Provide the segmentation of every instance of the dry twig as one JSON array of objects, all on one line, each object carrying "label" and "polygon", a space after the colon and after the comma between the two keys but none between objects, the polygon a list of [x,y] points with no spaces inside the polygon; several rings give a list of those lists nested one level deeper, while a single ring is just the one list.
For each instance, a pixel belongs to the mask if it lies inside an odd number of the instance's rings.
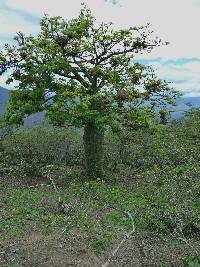
[{"label": "dry twig", "polygon": [[126,233],[125,237],[123,238],[116,248],[111,254],[111,255],[107,261],[103,264],[102,263],[101,267],[108,267],[108,266],[119,250],[125,242],[125,241],[129,239],[135,231],[135,225],[133,219],[133,218],[130,212],[126,212],[127,216],[128,214],[129,219],[131,219],[132,223],[132,230],[130,232]]}]

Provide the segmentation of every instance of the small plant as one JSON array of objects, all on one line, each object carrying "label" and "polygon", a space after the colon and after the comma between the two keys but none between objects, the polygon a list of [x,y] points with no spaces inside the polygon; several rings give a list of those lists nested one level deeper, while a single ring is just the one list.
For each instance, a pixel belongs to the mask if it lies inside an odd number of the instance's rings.
[{"label": "small plant", "polygon": [[184,261],[184,266],[187,267],[200,267],[200,257],[194,256],[188,256],[184,258],[183,263]]},{"label": "small plant", "polygon": [[96,240],[93,240],[90,246],[91,250],[96,254],[98,255],[103,254],[101,253],[105,251],[107,247],[104,241],[99,239],[94,239]]}]

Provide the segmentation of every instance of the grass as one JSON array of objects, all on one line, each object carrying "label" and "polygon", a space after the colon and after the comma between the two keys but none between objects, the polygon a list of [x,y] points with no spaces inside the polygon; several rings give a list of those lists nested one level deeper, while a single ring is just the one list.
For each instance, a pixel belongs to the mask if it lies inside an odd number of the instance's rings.
[{"label": "grass", "polygon": [[2,218],[0,222],[0,228],[1,238],[9,238],[13,236],[21,236],[26,233],[28,228],[33,230],[36,229],[40,229],[41,231],[45,231],[49,229],[49,225],[53,225],[54,221],[60,224],[63,220],[61,215],[58,215],[56,210],[48,210],[49,206],[45,203],[48,201],[54,201],[55,197],[54,192],[51,192],[51,196],[49,198],[49,191],[41,188],[25,188],[9,188],[8,190],[4,190],[0,197],[3,208],[2,213]]},{"label": "grass", "polygon": [[[60,193],[64,202],[68,205],[68,210],[67,214],[61,214],[58,210],[58,196],[51,186],[27,187],[9,187],[2,190],[0,197],[0,202],[2,206],[0,224],[0,238],[3,240],[8,240],[12,238],[21,238],[34,232],[40,232],[44,235],[74,236],[74,234],[79,237],[75,241],[82,243],[93,253],[99,256],[113,248],[118,240],[124,236],[131,228],[133,223],[129,217],[127,217],[126,212],[131,212],[136,228],[136,236],[140,233],[151,232],[159,236],[160,240],[175,235],[174,244],[181,246],[177,238],[188,239],[196,241],[198,238],[198,232],[200,228],[200,218],[199,181],[200,169],[198,165],[192,165],[188,166],[181,166],[174,168],[168,168],[164,170],[156,169],[137,174],[134,181],[129,181],[129,184],[121,183],[114,185],[101,181],[85,182],[71,181],[67,188],[60,188]],[[185,256],[190,256],[190,250],[188,250]]]},{"label": "grass", "polygon": [[[145,130],[131,133],[131,137],[122,154],[121,150],[121,143],[111,136],[106,139],[105,168],[108,175],[106,182],[101,180],[86,182],[81,181],[83,147],[80,138],[62,130],[50,131],[46,129],[39,129],[8,135],[1,139],[0,186],[0,266],[64,266],[69,265],[93,267],[101,266],[124,237],[132,228],[133,221],[136,228],[132,238],[126,241],[116,257],[112,261],[114,267],[122,266],[189,267],[199,267],[200,235],[200,198],[199,127],[193,127],[190,123],[183,126],[176,125],[163,128],[154,135]],[[58,195],[50,184],[49,175],[55,180],[62,200],[68,206],[66,214],[60,213],[58,205]],[[127,214],[132,214],[133,220]]]}]

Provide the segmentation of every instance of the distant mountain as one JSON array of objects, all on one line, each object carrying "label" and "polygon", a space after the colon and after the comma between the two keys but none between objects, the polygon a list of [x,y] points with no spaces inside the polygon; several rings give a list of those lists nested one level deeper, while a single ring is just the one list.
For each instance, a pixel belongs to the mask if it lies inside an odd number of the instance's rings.
[{"label": "distant mountain", "polygon": [[186,105],[189,103],[194,107],[196,108],[200,107],[200,97],[189,97],[185,98],[184,97],[177,99],[177,102],[180,109],[183,108],[187,107],[188,110],[190,107]]},{"label": "distant mountain", "polygon": [[178,118],[184,116],[184,112],[192,108],[200,108],[200,97],[182,97],[178,99],[177,100],[177,106],[172,109],[176,111],[172,114],[172,118]]},{"label": "distant mountain", "polygon": [[6,109],[7,104],[9,99],[9,90],[6,89],[0,86],[0,115],[4,113]]},{"label": "distant mountain", "polygon": [[[191,107],[186,104],[189,103],[190,103],[192,107],[198,108],[199,107],[200,109],[200,97],[185,97],[187,98],[182,97],[182,98],[177,99],[177,106],[172,109],[176,111],[172,114],[172,118],[177,118],[183,116],[184,116],[184,111],[189,110]],[[2,87],[0,87],[0,115],[1,115],[5,112],[6,108],[9,98],[9,90],[6,89]],[[32,115],[25,119],[25,126],[31,127],[29,126],[31,126],[40,124],[44,118],[44,113],[40,112]]]},{"label": "distant mountain", "polygon": [[[9,100],[10,91],[0,86],[0,116],[3,115],[6,110],[7,105]],[[27,117],[24,121],[24,125],[27,127],[29,127],[40,124],[43,120],[44,118],[44,114],[43,112],[39,112],[39,113],[32,114],[31,116]]]}]

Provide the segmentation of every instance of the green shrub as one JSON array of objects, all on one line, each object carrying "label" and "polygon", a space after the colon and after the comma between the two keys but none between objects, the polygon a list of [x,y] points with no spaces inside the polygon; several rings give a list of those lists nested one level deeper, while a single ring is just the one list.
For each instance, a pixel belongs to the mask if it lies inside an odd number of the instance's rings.
[{"label": "green shrub", "polygon": [[81,138],[79,133],[72,130],[66,130],[54,129],[38,127],[39,128],[34,128],[27,131],[17,131],[12,134],[7,135],[0,141],[1,149],[0,153],[1,161],[0,161],[2,166],[1,171],[1,175],[24,176],[35,177],[39,177],[43,176],[43,170],[46,166],[51,165],[56,167],[63,166],[77,166],[82,164],[82,147]]},{"label": "green shrub", "polygon": [[200,267],[200,258],[195,256],[188,256],[184,258],[183,263],[184,261],[184,266],[187,267]]},{"label": "green shrub", "polygon": [[[138,172],[144,171],[157,168],[177,167],[181,165],[192,165],[200,161],[200,142],[198,138],[200,130],[199,120],[200,121],[199,110],[194,110],[189,113],[185,119],[175,121],[169,125],[162,126],[155,131],[151,131],[151,129],[141,129],[137,131],[126,129],[124,133],[120,138],[108,131],[105,139],[105,146],[104,169],[107,173],[107,177],[114,177],[133,176]],[[66,129],[38,127],[24,131],[16,131],[12,133],[8,133],[0,138],[0,175],[40,177],[46,172],[45,167],[49,165],[54,166],[55,171],[60,168],[66,173],[66,169],[73,168],[81,171],[84,161],[82,137],[82,132],[76,131],[70,128]]]}]

